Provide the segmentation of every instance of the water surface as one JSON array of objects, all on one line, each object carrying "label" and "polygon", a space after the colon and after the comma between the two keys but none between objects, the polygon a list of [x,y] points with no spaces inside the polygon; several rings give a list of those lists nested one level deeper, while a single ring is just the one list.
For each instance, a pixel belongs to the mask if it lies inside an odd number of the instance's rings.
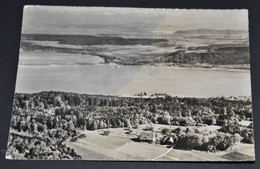
[{"label": "water surface", "polygon": [[[161,67],[149,66],[137,66],[108,64],[104,64],[103,59],[96,56],[88,55],[69,54],[59,53],[21,52],[18,70],[16,88],[16,92],[33,92],[48,91],[52,90],[94,94],[119,95],[134,95],[142,92],[151,93],[166,93],[174,96],[191,97],[205,97],[228,96],[251,96],[250,71],[239,71],[206,69]],[[78,64],[80,63],[89,63],[87,64]]]}]

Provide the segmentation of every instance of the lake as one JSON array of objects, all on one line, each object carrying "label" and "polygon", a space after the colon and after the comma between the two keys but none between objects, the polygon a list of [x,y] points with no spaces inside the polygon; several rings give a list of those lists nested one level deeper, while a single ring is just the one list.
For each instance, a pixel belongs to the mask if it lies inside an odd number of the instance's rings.
[{"label": "lake", "polygon": [[167,67],[145,66],[115,65],[117,64],[104,64],[103,59],[97,56],[60,53],[24,52],[20,52],[20,58],[17,76],[16,88],[16,92],[24,92],[57,91],[64,91],[81,93],[94,94],[117,95],[131,95],[138,94],[142,92],[151,93],[166,93],[170,95],[184,97],[205,97],[228,96],[251,96],[250,72],[246,70],[224,70],[192,68],[179,68]]}]

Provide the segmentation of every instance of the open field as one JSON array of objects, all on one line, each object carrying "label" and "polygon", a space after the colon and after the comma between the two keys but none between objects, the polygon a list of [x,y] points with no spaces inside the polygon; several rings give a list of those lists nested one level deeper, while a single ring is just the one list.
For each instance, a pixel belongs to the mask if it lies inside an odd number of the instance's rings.
[{"label": "open field", "polygon": [[[66,145],[72,148],[85,160],[119,160],[144,161],[148,160],[165,161],[223,161],[230,160],[239,161],[241,160],[246,161],[250,161],[254,160],[254,146],[251,144],[237,144],[231,147],[227,150],[223,152],[215,152],[217,153],[199,151],[195,150],[184,150],[176,149],[170,146],[154,144],[140,142],[136,142],[130,139],[137,137],[142,131],[146,125],[140,125],[138,129],[134,130],[132,134],[125,134],[128,128],[108,129],[103,129],[92,131],[82,131],[79,133],[87,135],[85,136],[87,137],[79,139],[75,142],[69,142],[69,140],[66,141]],[[162,125],[153,125],[154,128],[160,129],[168,126]],[[111,131],[111,134],[108,136],[100,135],[107,130]],[[177,126],[171,126],[171,128],[177,128]],[[216,130],[216,128],[212,130]]]}]

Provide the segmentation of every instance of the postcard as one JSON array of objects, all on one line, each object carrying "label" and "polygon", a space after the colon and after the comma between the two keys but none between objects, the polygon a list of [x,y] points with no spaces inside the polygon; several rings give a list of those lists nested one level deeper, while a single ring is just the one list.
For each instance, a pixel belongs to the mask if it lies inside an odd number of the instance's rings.
[{"label": "postcard", "polygon": [[249,43],[248,28],[248,10],[221,10],[142,8],[97,7],[47,6],[25,6],[24,8],[18,68],[6,158],[12,159],[73,160],[110,160],[117,161],[121,160],[138,161],[255,161],[254,147],[253,122],[251,92]]}]

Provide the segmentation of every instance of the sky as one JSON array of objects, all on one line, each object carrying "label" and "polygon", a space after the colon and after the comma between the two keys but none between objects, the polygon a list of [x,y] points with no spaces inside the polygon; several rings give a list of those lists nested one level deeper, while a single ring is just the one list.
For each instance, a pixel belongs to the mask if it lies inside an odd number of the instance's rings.
[{"label": "sky", "polygon": [[89,7],[43,6],[25,6],[24,11],[22,33],[62,34],[82,34],[95,35],[100,34],[137,35],[135,36],[156,34],[160,33],[165,34],[174,32],[178,30],[197,29],[238,30],[248,30],[248,14],[247,10],[204,10],[188,9],[138,8],[125,8],[103,7]]}]

